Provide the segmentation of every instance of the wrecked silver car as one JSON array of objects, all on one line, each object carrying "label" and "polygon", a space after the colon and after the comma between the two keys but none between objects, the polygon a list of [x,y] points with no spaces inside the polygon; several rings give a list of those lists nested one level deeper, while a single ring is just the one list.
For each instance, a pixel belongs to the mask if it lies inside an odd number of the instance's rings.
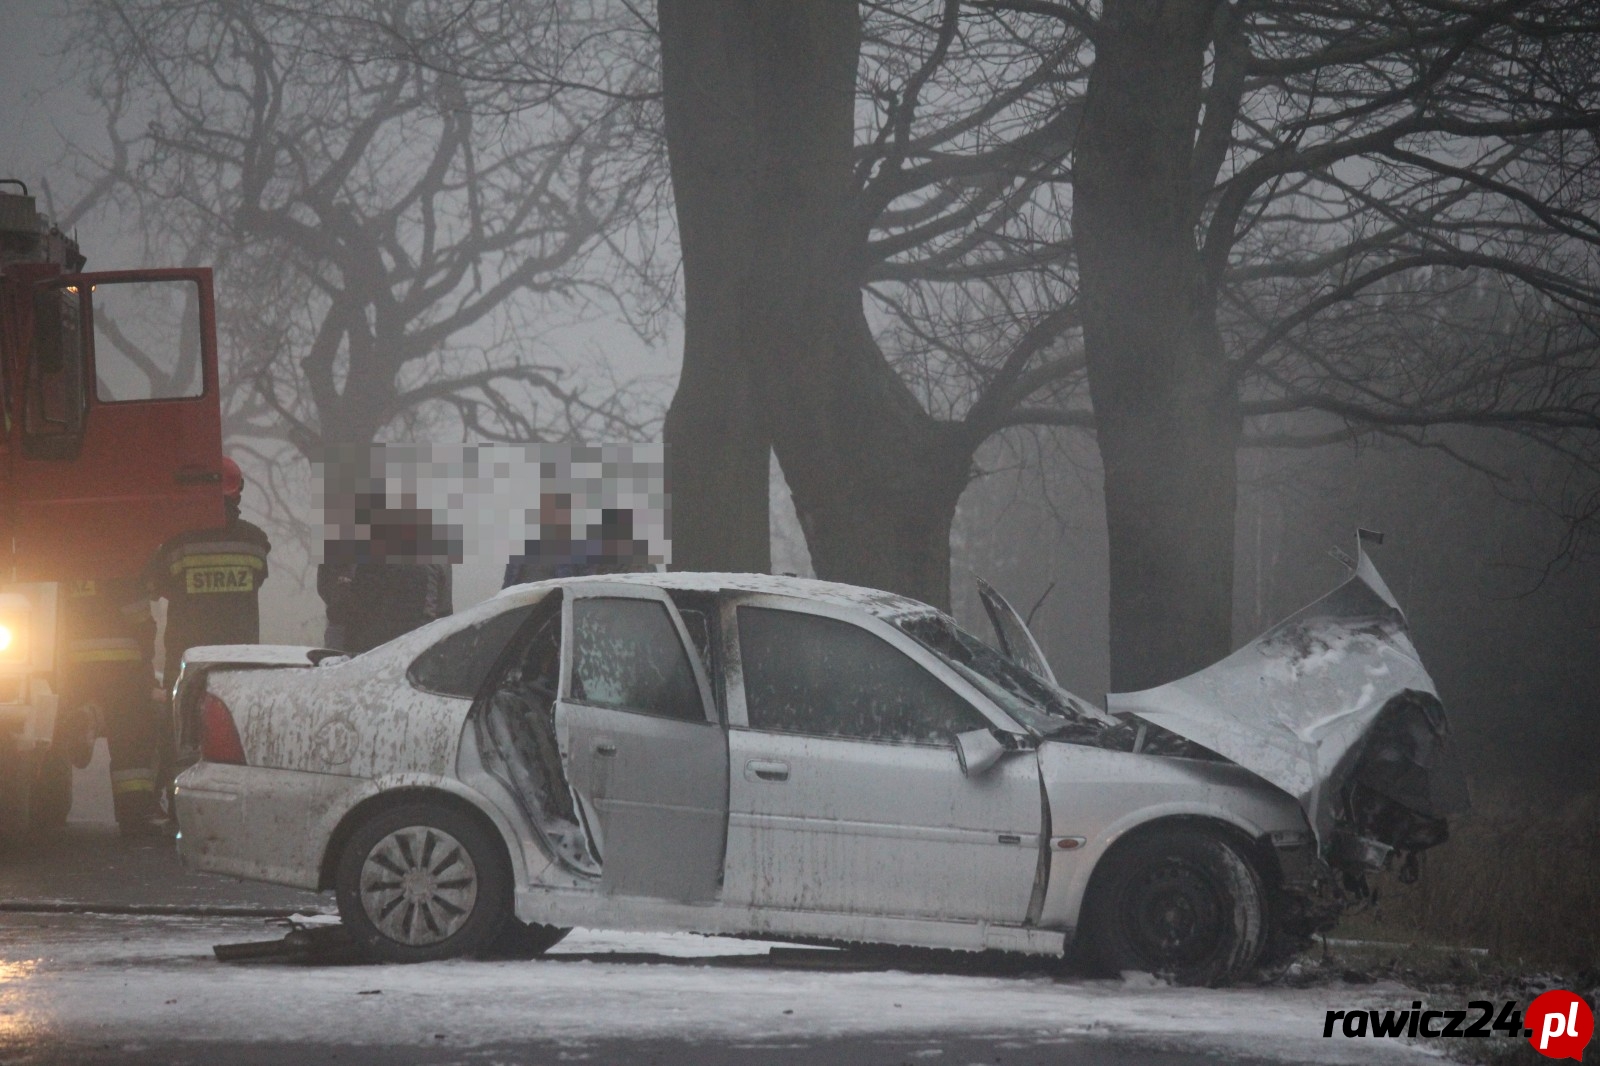
[{"label": "wrecked silver car", "polygon": [[314,649],[215,647],[191,652],[178,687],[178,711],[199,758],[176,782],[181,854],[193,868],[336,893],[345,926],[371,956],[411,962],[485,950],[537,954],[575,925],[1062,955],[1072,944],[1105,969],[1163,972],[1188,982],[1223,983],[1290,949],[1361,889],[1363,873],[1439,841],[1453,804],[1443,713],[1388,591],[1364,557],[1350,582],[1212,668],[1156,690],[1110,696],[1105,711],[1060,689],[1016,613],[986,589],[1000,651],[927,605],[879,591],[791,578],[681,573],[578,578],[525,585],[354,658]]}]

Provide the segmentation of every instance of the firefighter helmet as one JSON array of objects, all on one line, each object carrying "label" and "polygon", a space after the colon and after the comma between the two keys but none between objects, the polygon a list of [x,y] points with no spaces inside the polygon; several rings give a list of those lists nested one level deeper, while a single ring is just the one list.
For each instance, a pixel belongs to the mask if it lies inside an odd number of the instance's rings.
[{"label": "firefighter helmet", "polygon": [[225,457],[221,460],[222,476],[221,482],[224,496],[231,498],[241,496],[244,482],[241,469],[232,459]]}]

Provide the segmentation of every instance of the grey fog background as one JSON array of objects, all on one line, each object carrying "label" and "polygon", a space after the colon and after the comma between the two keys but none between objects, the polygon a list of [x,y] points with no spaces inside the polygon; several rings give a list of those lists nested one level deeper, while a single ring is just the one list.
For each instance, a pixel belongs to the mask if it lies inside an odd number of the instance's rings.
[{"label": "grey fog background", "polygon": [[[1345,575],[1329,548],[1353,549],[1356,526],[1385,531],[1389,540],[1372,554],[1412,621],[1414,636],[1450,710],[1477,788],[1584,790],[1598,784],[1596,727],[1600,722],[1600,566],[1594,559],[1559,559],[1565,530],[1561,518],[1532,501],[1556,474],[1548,459],[1506,441],[1460,433],[1438,438],[1517,474],[1496,485],[1437,451],[1350,445],[1291,454],[1242,453],[1236,592],[1236,644],[1325,591]],[[1035,610],[1036,629],[1064,685],[1088,697],[1099,697],[1106,683],[1106,539],[1093,442],[1080,435],[1019,432],[987,448],[980,459],[987,474],[964,496],[954,534],[954,601],[962,622],[986,634],[972,589],[973,577],[987,576],[1026,614]],[[60,159],[68,142],[87,148],[103,140],[93,105],[57,54],[66,3],[7,0],[0,7],[0,176],[21,178],[45,203],[68,204],[78,191]],[[304,552],[261,507],[261,494],[246,490],[246,513],[268,527],[276,546],[263,596],[264,640],[314,642],[321,633],[321,610]],[[682,327],[674,323],[660,343],[646,344],[622,321],[597,321],[565,328],[540,339],[573,362],[607,361],[619,375],[653,377],[664,409],[678,365]],[[91,270],[176,264],[139,262],[136,244],[98,215],[77,228]],[[774,570],[807,574],[809,562],[785,492],[775,493]],[[479,555],[456,570],[456,607],[469,605],[496,589],[504,559]],[[537,486],[511,485],[506,491],[536,504]]]}]

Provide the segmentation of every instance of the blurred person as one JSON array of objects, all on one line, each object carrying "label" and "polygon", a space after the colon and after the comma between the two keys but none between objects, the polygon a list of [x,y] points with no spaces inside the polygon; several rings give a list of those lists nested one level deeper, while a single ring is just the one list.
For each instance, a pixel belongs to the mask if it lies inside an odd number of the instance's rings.
[{"label": "blurred person", "polygon": [[325,603],[327,615],[326,645],[357,655],[453,612],[452,562],[459,560],[460,540],[434,524],[432,513],[403,499],[401,507],[370,506],[382,497],[368,496],[358,501],[358,515],[368,516],[369,536],[329,542],[325,545],[325,561],[318,567],[318,590]]},{"label": "blurred person", "polygon": [[634,513],[631,509],[603,509],[598,532],[599,547],[596,573],[615,573],[648,572],[654,570],[649,558],[648,542],[635,538]]},{"label": "blurred person", "polygon": [[604,509],[595,535],[576,541],[572,535],[572,497],[565,493],[541,494],[539,538],[525,542],[523,554],[512,556],[506,567],[502,588],[528,582],[593,574],[641,572],[653,569],[648,557],[648,543],[634,539],[634,514],[627,508]]},{"label": "blurred person", "polygon": [[502,587],[574,575],[583,572],[582,544],[574,542],[572,532],[572,496],[567,493],[541,493],[538,512],[539,536],[524,543],[523,553],[511,556],[504,571]]}]

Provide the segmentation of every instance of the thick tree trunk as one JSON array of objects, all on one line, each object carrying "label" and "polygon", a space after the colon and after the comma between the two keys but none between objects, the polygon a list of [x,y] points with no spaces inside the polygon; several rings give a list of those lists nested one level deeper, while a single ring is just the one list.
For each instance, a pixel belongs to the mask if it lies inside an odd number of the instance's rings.
[{"label": "thick tree trunk", "polygon": [[763,261],[767,299],[759,307],[763,391],[770,399],[773,438],[819,578],[883,588],[944,606],[949,602],[949,532],[957,500],[969,474],[971,449],[957,431],[933,420],[886,361],[867,324],[862,303],[862,238],[855,200],[854,119],[860,40],[860,14],[854,2],[809,3],[771,0],[758,4],[758,50],[781,60],[756,93],[766,137],[762,183],[762,226],[772,254]]},{"label": "thick tree trunk", "polygon": [[947,608],[950,600],[950,530],[958,500],[970,478],[973,445],[959,427],[933,421],[887,364],[870,333],[863,314],[859,290],[843,292],[829,285],[818,292],[816,318],[829,324],[807,347],[796,343],[784,362],[801,370],[785,382],[786,396],[774,413],[775,440],[817,574],[822,578],[890,590]]},{"label": "thick tree trunk", "polygon": [[759,190],[753,161],[759,138],[753,99],[762,72],[745,4],[714,0],[660,0],[659,13],[667,142],[683,258],[686,312],[683,369],[665,423],[674,569],[765,572],[770,568],[769,485],[770,436],[755,383],[754,346],[746,311],[763,296],[754,286],[755,266],[765,251],[757,220]]},{"label": "thick tree trunk", "polygon": [[[721,373],[702,356],[711,345],[703,341],[695,346],[702,355],[692,367],[686,352],[684,375],[665,420],[664,437],[666,445],[673,570],[691,571],[767,572],[770,568],[769,479],[770,448],[748,378],[737,372]],[[686,323],[686,334],[700,332]]]},{"label": "thick tree trunk", "polygon": [[1111,558],[1111,684],[1124,691],[1158,684],[1211,664],[1230,650],[1239,415],[1216,326],[1214,293],[1207,286],[1197,253],[1190,169],[1213,6],[1191,0],[1106,0],[1074,163],[1074,231],[1079,258],[1086,353],[1104,475]]},{"label": "thick tree trunk", "polygon": [[[860,39],[859,13],[853,2],[795,3],[791,0],[659,0],[669,143],[684,251],[691,349],[705,360],[692,369],[688,358],[668,430],[687,424],[693,411],[715,432],[721,414],[738,454],[721,454],[724,487],[758,481],[765,534],[766,458],[738,442],[770,440],[780,458],[819,577],[890,589],[943,605],[949,601],[949,531],[957,499],[968,478],[973,445],[957,430],[931,419],[884,359],[867,326],[861,304],[861,235],[855,214],[853,160],[855,85]],[[683,512],[684,457],[678,453],[674,511]],[[706,502],[741,513],[746,502],[723,498]],[[761,404],[739,403],[753,385]],[[674,535],[687,528],[675,512]]]}]

